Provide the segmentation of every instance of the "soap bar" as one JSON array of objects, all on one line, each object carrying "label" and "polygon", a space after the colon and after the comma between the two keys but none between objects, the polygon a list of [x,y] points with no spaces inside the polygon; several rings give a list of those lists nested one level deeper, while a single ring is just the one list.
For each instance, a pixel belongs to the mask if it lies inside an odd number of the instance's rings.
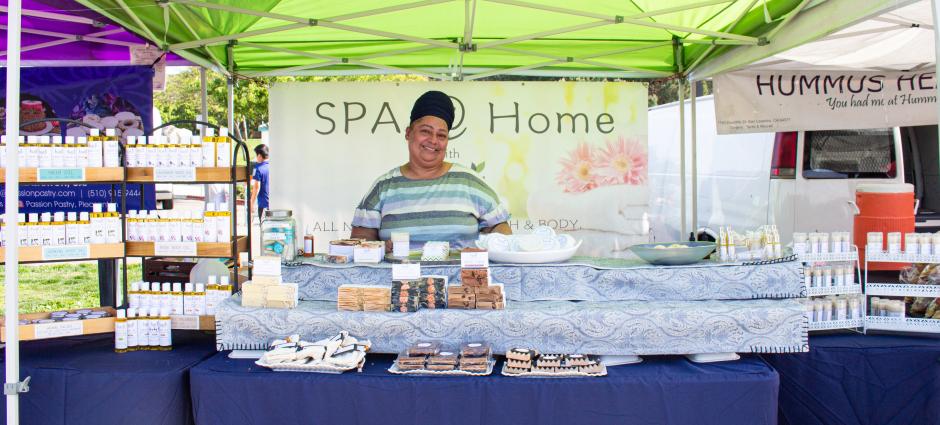
[{"label": "soap bar", "polygon": [[281,261],[280,257],[272,256],[258,256],[253,261],[253,268],[252,272],[254,276],[258,275],[263,276],[281,276]]},{"label": "soap bar", "polygon": [[252,277],[251,283],[262,286],[275,285],[282,284],[281,276],[276,276],[262,275],[254,274]]},{"label": "soap bar", "polygon": [[383,242],[377,242],[371,241],[369,242],[365,242],[353,248],[353,258],[355,263],[378,263],[382,261],[385,251],[385,246]]},{"label": "soap bar", "polygon": [[296,308],[298,301],[298,285],[294,283],[285,283],[280,285],[266,286],[265,301],[265,307],[272,308]]},{"label": "soap bar", "polygon": [[465,286],[480,287],[486,287],[489,283],[489,268],[472,269],[464,268],[461,271],[461,284]]},{"label": "soap bar", "polygon": [[265,303],[265,286],[261,285],[257,285],[250,282],[247,282],[242,285],[241,293],[242,301],[242,306],[247,307],[263,307]]}]

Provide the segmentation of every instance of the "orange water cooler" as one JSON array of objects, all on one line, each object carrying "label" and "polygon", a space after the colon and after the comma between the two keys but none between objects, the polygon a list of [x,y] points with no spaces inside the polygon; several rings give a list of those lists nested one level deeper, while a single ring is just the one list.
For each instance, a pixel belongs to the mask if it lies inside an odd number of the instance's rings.
[{"label": "orange water cooler", "polygon": [[[917,202],[914,197],[914,187],[910,184],[858,184],[855,195],[857,211],[854,221],[854,242],[860,252],[860,261],[864,264],[867,245],[867,233],[872,232],[901,232],[903,240],[905,233],[915,232],[915,217]],[[904,263],[869,263],[868,270],[898,270],[908,264]],[[886,235],[883,242],[887,242]],[[905,243],[902,239],[902,248]]]}]

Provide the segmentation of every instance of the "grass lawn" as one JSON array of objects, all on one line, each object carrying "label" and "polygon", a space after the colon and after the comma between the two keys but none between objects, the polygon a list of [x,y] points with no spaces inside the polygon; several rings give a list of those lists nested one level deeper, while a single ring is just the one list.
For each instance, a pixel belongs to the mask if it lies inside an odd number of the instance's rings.
[{"label": "grass lawn", "polygon": [[[20,295],[19,309],[21,313],[45,312],[59,310],[95,307],[99,306],[97,263],[63,263],[62,264],[26,265],[20,267],[19,281]],[[141,275],[141,264],[128,264],[128,276],[132,281]],[[0,315],[4,312],[5,293],[0,289]],[[0,287],[3,287],[4,269],[0,266]]]}]

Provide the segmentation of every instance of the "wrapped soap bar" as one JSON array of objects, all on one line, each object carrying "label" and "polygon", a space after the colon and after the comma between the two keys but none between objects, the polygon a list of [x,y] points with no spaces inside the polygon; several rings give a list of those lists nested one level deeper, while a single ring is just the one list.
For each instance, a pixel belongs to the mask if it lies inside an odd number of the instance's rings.
[{"label": "wrapped soap bar", "polygon": [[437,354],[430,356],[428,359],[428,364],[430,365],[437,364],[450,365],[452,368],[456,366],[458,362],[458,356],[455,352],[442,351]]},{"label": "wrapped soap bar", "polygon": [[481,342],[471,342],[471,343],[462,344],[460,354],[463,357],[483,357],[488,356],[492,353],[490,344]]},{"label": "wrapped soap bar", "polygon": [[355,247],[361,244],[363,241],[356,239],[343,239],[339,240],[334,240],[329,242],[328,254],[331,256],[343,256],[349,259],[354,258]]},{"label": "wrapped soap bar", "polygon": [[265,290],[266,286],[254,284],[250,282],[247,282],[242,285],[241,292],[242,307],[264,307],[265,303]]},{"label": "wrapped soap bar", "polygon": [[338,310],[353,311],[389,311],[390,307],[391,293],[391,288],[386,286],[378,286],[356,285],[346,284],[348,285],[342,285],[338,288],[337,303]]},{"label": "wrapped soap bar", "polygon": [[385,253],[385,243],[381,241],[367,241],[353,247],[353,261],[357,263],[378,263],[382,261]]},{"label": "wrapped soap bar", "polygon": [[391,311],[398,312],[414,312],[418,310],[420,303],[420,293],[419,289],[420,281],[414,280],[400,280],[398,281],[393,281],[390,293],[390,301]]},{"label": "wrapped soap bar", "polygon": [[441,350],[441,346],[440,342],[436,341],[423,341],[414,344],[408,348],[407,353],[410,356],[428,356],[435,355],[439,354]]},{"label": "wrapped soap bar", "polygon": [[446,261],[449,257],[450,246],[448,242],[436,241],[430,241],[425,243],[423,247],[421,261]]},{"label": "wrapped soap bar", "polygon": [[261,286],[273,285],[277,285],[282,283],[281,276],[273,276],[253,274],[252,278],[251,283]]},{"label": "wrapped soap bar", "polygon": [[265,307],[270,308],[281,308],[288,309],[296,307],[298,303],[298,285],[294,283],[285,283],[278,285],[273,285],[265,286]]}]

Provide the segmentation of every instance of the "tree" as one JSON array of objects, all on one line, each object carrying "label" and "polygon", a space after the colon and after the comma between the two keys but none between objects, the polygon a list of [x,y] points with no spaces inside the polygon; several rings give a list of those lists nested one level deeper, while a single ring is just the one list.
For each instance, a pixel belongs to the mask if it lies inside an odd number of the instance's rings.
[{"label": "tree", "polygon": [[[310,82],[348,81],[355,82],[384,81],[427,81],[425,77],[405,75],[364,75],[360,76],[314,77],[278,77],[244,78],[236,80],[234,91],[235,128],[231,129],[239,138],[245,139],[256,136],[256,129],[264,122],[269,121],[268,110],[268,90],[273,83],[280,82],[302,81]],[[166,91],[154,93],[154,105],[160,112],[164,122],[176,120],[191,120],[201,113],[200,77],[198,68],[191,68],[183,72],[168,76]],[[218,73],[209,72],[207,76],[208,116],[207,121],[222,126],[227,126],[226,106],[227,102],[227,92],[226,79]]]}]

